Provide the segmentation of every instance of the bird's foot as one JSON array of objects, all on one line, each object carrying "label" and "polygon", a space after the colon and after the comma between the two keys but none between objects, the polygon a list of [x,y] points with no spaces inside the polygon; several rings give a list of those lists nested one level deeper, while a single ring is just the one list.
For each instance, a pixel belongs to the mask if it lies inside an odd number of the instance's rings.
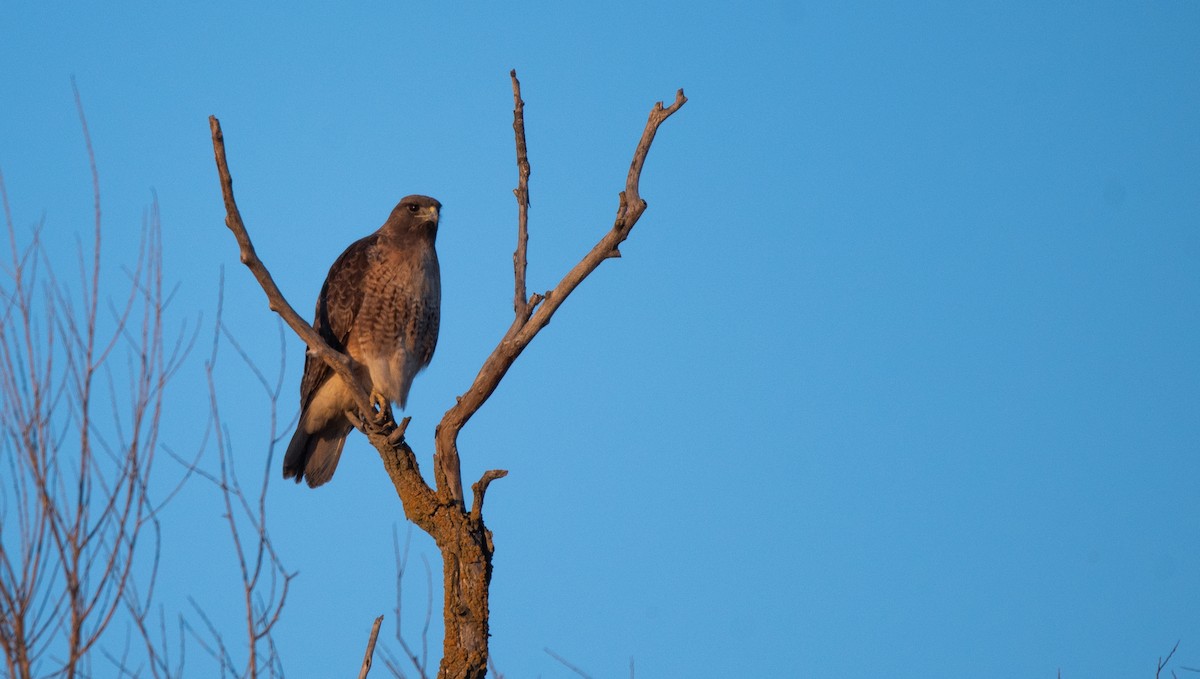
[{"label": "bird's foot", "polygon": [[389,400],[382,394],[373,390],[370,395],[370,399],[373,409],[371,416],[376,425],[382,426],[395,423]]}]

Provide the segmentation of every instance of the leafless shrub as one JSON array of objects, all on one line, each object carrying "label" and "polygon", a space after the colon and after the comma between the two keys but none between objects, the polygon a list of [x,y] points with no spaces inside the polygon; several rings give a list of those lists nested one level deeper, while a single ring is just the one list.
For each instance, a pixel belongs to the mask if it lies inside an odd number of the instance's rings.
[{"label": "leafless shrub", "polygon": [[[77,245],[77,278],[63,275],[63,246],[46,241],[41,223],[33,229],[25,243],[15,224],[2,175],[0,181],[7,240],[0,294],[0,468],[0,641],[9,677],[24,679],[36,675],[92,675],[93,654],[123,607],[134,598],[146,607],[153,591],[157,565],[158,525],[148,486],[158,444],[164,389],[186,352],[186,342],[165,343],[162,325],[168,297],[163,292],[159,211],[155,201],[144,218],[141,242],[120,286],[111,289],[101,271],[102,224],[98,172],[78,91],[75,95],[92,175],[94,214],[90,243]],[[120,654],[105,653],[109,660],[128,670],[130,641]],[[143,568],[136,556],[144,552],[150,556]]]},{"label": "leafless shrub", "polygon": [[[271,380],[261,371],[221,320],[223,289],[222,285],[211,352],[205,367],[210,399],[210,435],[217,454],[217,470],[212,472],[194,463],[188,465],[191,471],[211,483],[219,490],[225,519],[240,574],[246,655],[243,662],[237,661],[224,633],[211,621],[201,605],[191,598],[192,608],[203,624],[203,631],[188,626],[198,644],[218,662],[220,676],[252,679],[283,676],[282,660],[273,641],[272,633],[282,614],[295,573],[288,572],[274,546],[268,528],[266,495],[273,468],[275,450],[291,425],[285,422],[282,432],[276,415],[286,368],[283,331],[280,326],[280,365],[277,373]],[[242,485],[236,471],[232,442],[222,419],[215,370],[222,340],[234,351],[259,384],[269,405],[267,454],[261,479],[251,496]]]}]

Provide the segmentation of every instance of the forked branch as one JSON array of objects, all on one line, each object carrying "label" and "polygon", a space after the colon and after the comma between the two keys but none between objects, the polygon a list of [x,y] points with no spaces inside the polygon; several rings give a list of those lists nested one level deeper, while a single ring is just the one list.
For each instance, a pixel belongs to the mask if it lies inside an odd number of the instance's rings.
[{"label": "forked branch", "polygon": [[[523,107],[519,82],[514,71],[510,73],[514,96],[514,131],[516,140],[519,181],[514,193],[518,203],[518,246],[514,254],[515,306],[516,319],[483,365],[471,386],[444,415],[437,432],[437,452],[439,468],[438,492],[443,493],[442,473],[449,482],[454,501],[463,502],[456,444],[459,432],[495,390],[507,371],[540,330],[548,324],[554,314],[574,289],[606,259],[620,256],[619,245],[626,239],[647,206],[639,193],[640,176],[658,127],[687,101],[682,89],[678,90],[674,102],[666,108],[660,101],[653,108],[634,153],[624,190],[620,194],[616,221],[612,228],[544,297],[536,294],[526,301],[525,294],[529,165],[526,153]],[[481,479],[480,486],[485,489],[487,484]]]}]

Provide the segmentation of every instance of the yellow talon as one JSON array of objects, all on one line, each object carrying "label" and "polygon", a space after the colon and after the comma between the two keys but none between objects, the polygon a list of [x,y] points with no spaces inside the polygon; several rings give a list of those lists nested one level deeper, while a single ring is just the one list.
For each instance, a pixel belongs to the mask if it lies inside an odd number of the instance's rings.
[{"label": "yellow talon", "polygon": [[378,422],[384,422],[391,420],[392,416],[390,408],[390,401],[381,392],[372,391],[370,395],[370,401],[375,410],[372,417]]},{"label": "yellow talon", "polygon": [[372,391],[369,398],[373,406],[374,406],[379,410],[386,408],[388,404],[387,398],[381,393],[376,391]]}]

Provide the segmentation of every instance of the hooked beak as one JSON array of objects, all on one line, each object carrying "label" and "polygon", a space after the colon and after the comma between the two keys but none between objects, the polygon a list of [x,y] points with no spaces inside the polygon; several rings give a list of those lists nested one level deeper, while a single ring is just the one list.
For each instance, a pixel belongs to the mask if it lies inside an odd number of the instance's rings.
[{"label": "hooked beak", "polygon": [[422,207],[421,213],[422,221],[431,223],[437,225],[439,221],[439,211],[437,207],[433,206]]}]

